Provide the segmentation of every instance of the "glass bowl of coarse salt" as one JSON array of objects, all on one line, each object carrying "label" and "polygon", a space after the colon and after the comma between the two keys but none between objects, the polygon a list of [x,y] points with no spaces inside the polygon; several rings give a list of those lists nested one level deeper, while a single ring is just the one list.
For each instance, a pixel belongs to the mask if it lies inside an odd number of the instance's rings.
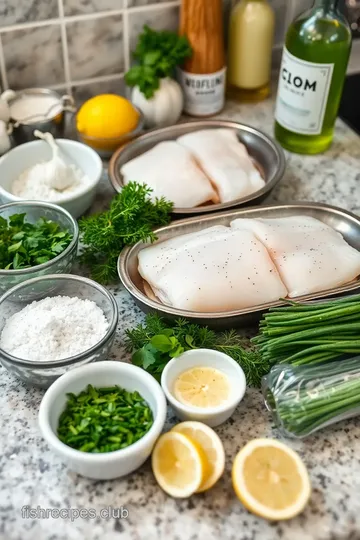
[{"label": "glass bowl of coarse salt", "polygon": [[[0,206],[0,233],[2,241],[2,249],[0,253],[0,295],[4,293],[11,288],[31,278],[52,274],[66,274],[71,272],[77,253],[79,238],[79,230],[76,220],[64,209],[52,203],[33,201],[24,201],[11,203]],[[36,299],[32,294],[28,299]]]},{"label": "glass bowl of coarse salt", "polygon": [[26,383],[46,388],[60,376],[73,368],[107,358],[114,341],[118,319],[118,308],[114,297],[109,291],[94,281],[80,276],[64,274],[55,274],[31,279],[12,288],[0,298],[0,363],[9,371]]}]

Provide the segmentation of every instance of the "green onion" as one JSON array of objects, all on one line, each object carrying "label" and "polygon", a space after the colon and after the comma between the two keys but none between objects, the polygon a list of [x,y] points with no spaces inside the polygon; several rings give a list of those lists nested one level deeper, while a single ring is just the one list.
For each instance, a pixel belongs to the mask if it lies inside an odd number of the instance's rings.
[{"label": "green onion", "polygon": [[263,360],[271,365],[278,363],[283,363],[295,365],[316,364],[349,357],[360,353],[360,294],[334,300],[305,304],[290,302],[288,306],[270,309],[260,322],[259,335],[252,339],[257,345]]},{"label": "green onion", "polygon": [[117,386],[105,388],[98,388],[88,385],[86,389],[77,395],[71,393],[67,394],[68,400],[65,408],[60,417],[57,433],[60,440],[69,446],[84,452],[100,453],[114,451],[127,447],[143,437],[153,424],[153,416],[150,407],[138,392],[129,392]]},{"label": "green onion", "polygon": [[331,362],[325,365],[317,366],[304,366],[278,365],[274,366],[268,375],[263,378],[263,394],[268,407],[272,412],[277,425],[284,435],[302,438],[321,428],[346,418],[360,414],[360,356],[337,362]]}]

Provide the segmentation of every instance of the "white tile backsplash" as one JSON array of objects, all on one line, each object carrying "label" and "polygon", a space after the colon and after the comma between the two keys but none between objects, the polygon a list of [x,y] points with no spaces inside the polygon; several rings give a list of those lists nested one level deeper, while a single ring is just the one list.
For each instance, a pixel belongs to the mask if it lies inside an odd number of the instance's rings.
[{"label": "white tile backsplash", "polygon": [[[100,89],[103,83],[104,88],[113,86],[119,94],[123,92],[123,74],[130,62],[130,54],[145,23],[157,29],[166,29],[177,30],[180,0],[0,0],[0,41],[3,45],[4,65],[0,62],[0,83],[3,88],[10,86],[18,88],[34,85],[57,85],[75,89],[77,95],[82,98]],[[295,17],[312,5],[313,0],[268,0],[275,11],[276,21],[273,60],[273,67],[278,69],[284,37],[288,26]],[[237,0],[222,0],[226,40],[230,10]],[[360,71],[360,51],[354,46],[350,67],[351,71]]]}]

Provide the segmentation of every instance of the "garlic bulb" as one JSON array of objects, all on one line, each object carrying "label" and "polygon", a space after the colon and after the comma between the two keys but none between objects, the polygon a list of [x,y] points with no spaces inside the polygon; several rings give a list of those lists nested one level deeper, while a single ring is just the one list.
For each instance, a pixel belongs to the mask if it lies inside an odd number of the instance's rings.
[{"label": "garlic bulb", "polygon": [[160,80],[160,86],[152,98],[146,99],[138,87],[134,88],[131,95],[131,100],[135,106],[139,108],[143,114],[145,119],[146,128],[162,127],[175,124],[178,120],[181,114],[183,107],[183,95],[180,85],[174,80],[170,78],[165,78]]}]

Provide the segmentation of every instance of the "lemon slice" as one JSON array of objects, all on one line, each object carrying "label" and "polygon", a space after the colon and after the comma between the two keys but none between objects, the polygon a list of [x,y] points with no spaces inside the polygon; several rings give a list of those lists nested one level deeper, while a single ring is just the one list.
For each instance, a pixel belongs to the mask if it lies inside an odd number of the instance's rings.
[{"label": "lemon slice", "polygon": [[297,453],[279,441],[268,439],[255,439],[247,444],[239,452],[234,461],[232,469],[232,483],[238,497],[248,510],[264,518],[271,520],[284,520],[292,518],[303,510],[311,494],[311,486],[306,467]]},{"label": "lemon slice", "polygon": [[186,421],[175,426],[172,430],[172,432],[182,433],[187,436],[192,440],[197,442],[201,446],[205,453],[208,461],[209,467],[207,475],[198,489],[197,492],[205,491],[211,488],[219,479],[223,474],[225,463],[225,454],[222,442],[213,429],[203,423],[195,421]]},{"label": "lemon slice", "polygon": [[230,393],[230,386],[228,378],[222,371],[209,367],[194,367],[180,374],[175,381],[173,390],[174,396],[177,400],[184,404],[200,408],[210,408],[219,406],[228,400]]},{"label": "lemon slice", "polygon": [[206,456],[204,451],[197,442],[192,440],[184,434],[171,431],[159,437],[152,454],[152,466],[153,472],[158,483],[165,492],[174,497],[181,498],[188,497],[198,490],[203,482],[204,478],[208,476],[208,465]]}]

